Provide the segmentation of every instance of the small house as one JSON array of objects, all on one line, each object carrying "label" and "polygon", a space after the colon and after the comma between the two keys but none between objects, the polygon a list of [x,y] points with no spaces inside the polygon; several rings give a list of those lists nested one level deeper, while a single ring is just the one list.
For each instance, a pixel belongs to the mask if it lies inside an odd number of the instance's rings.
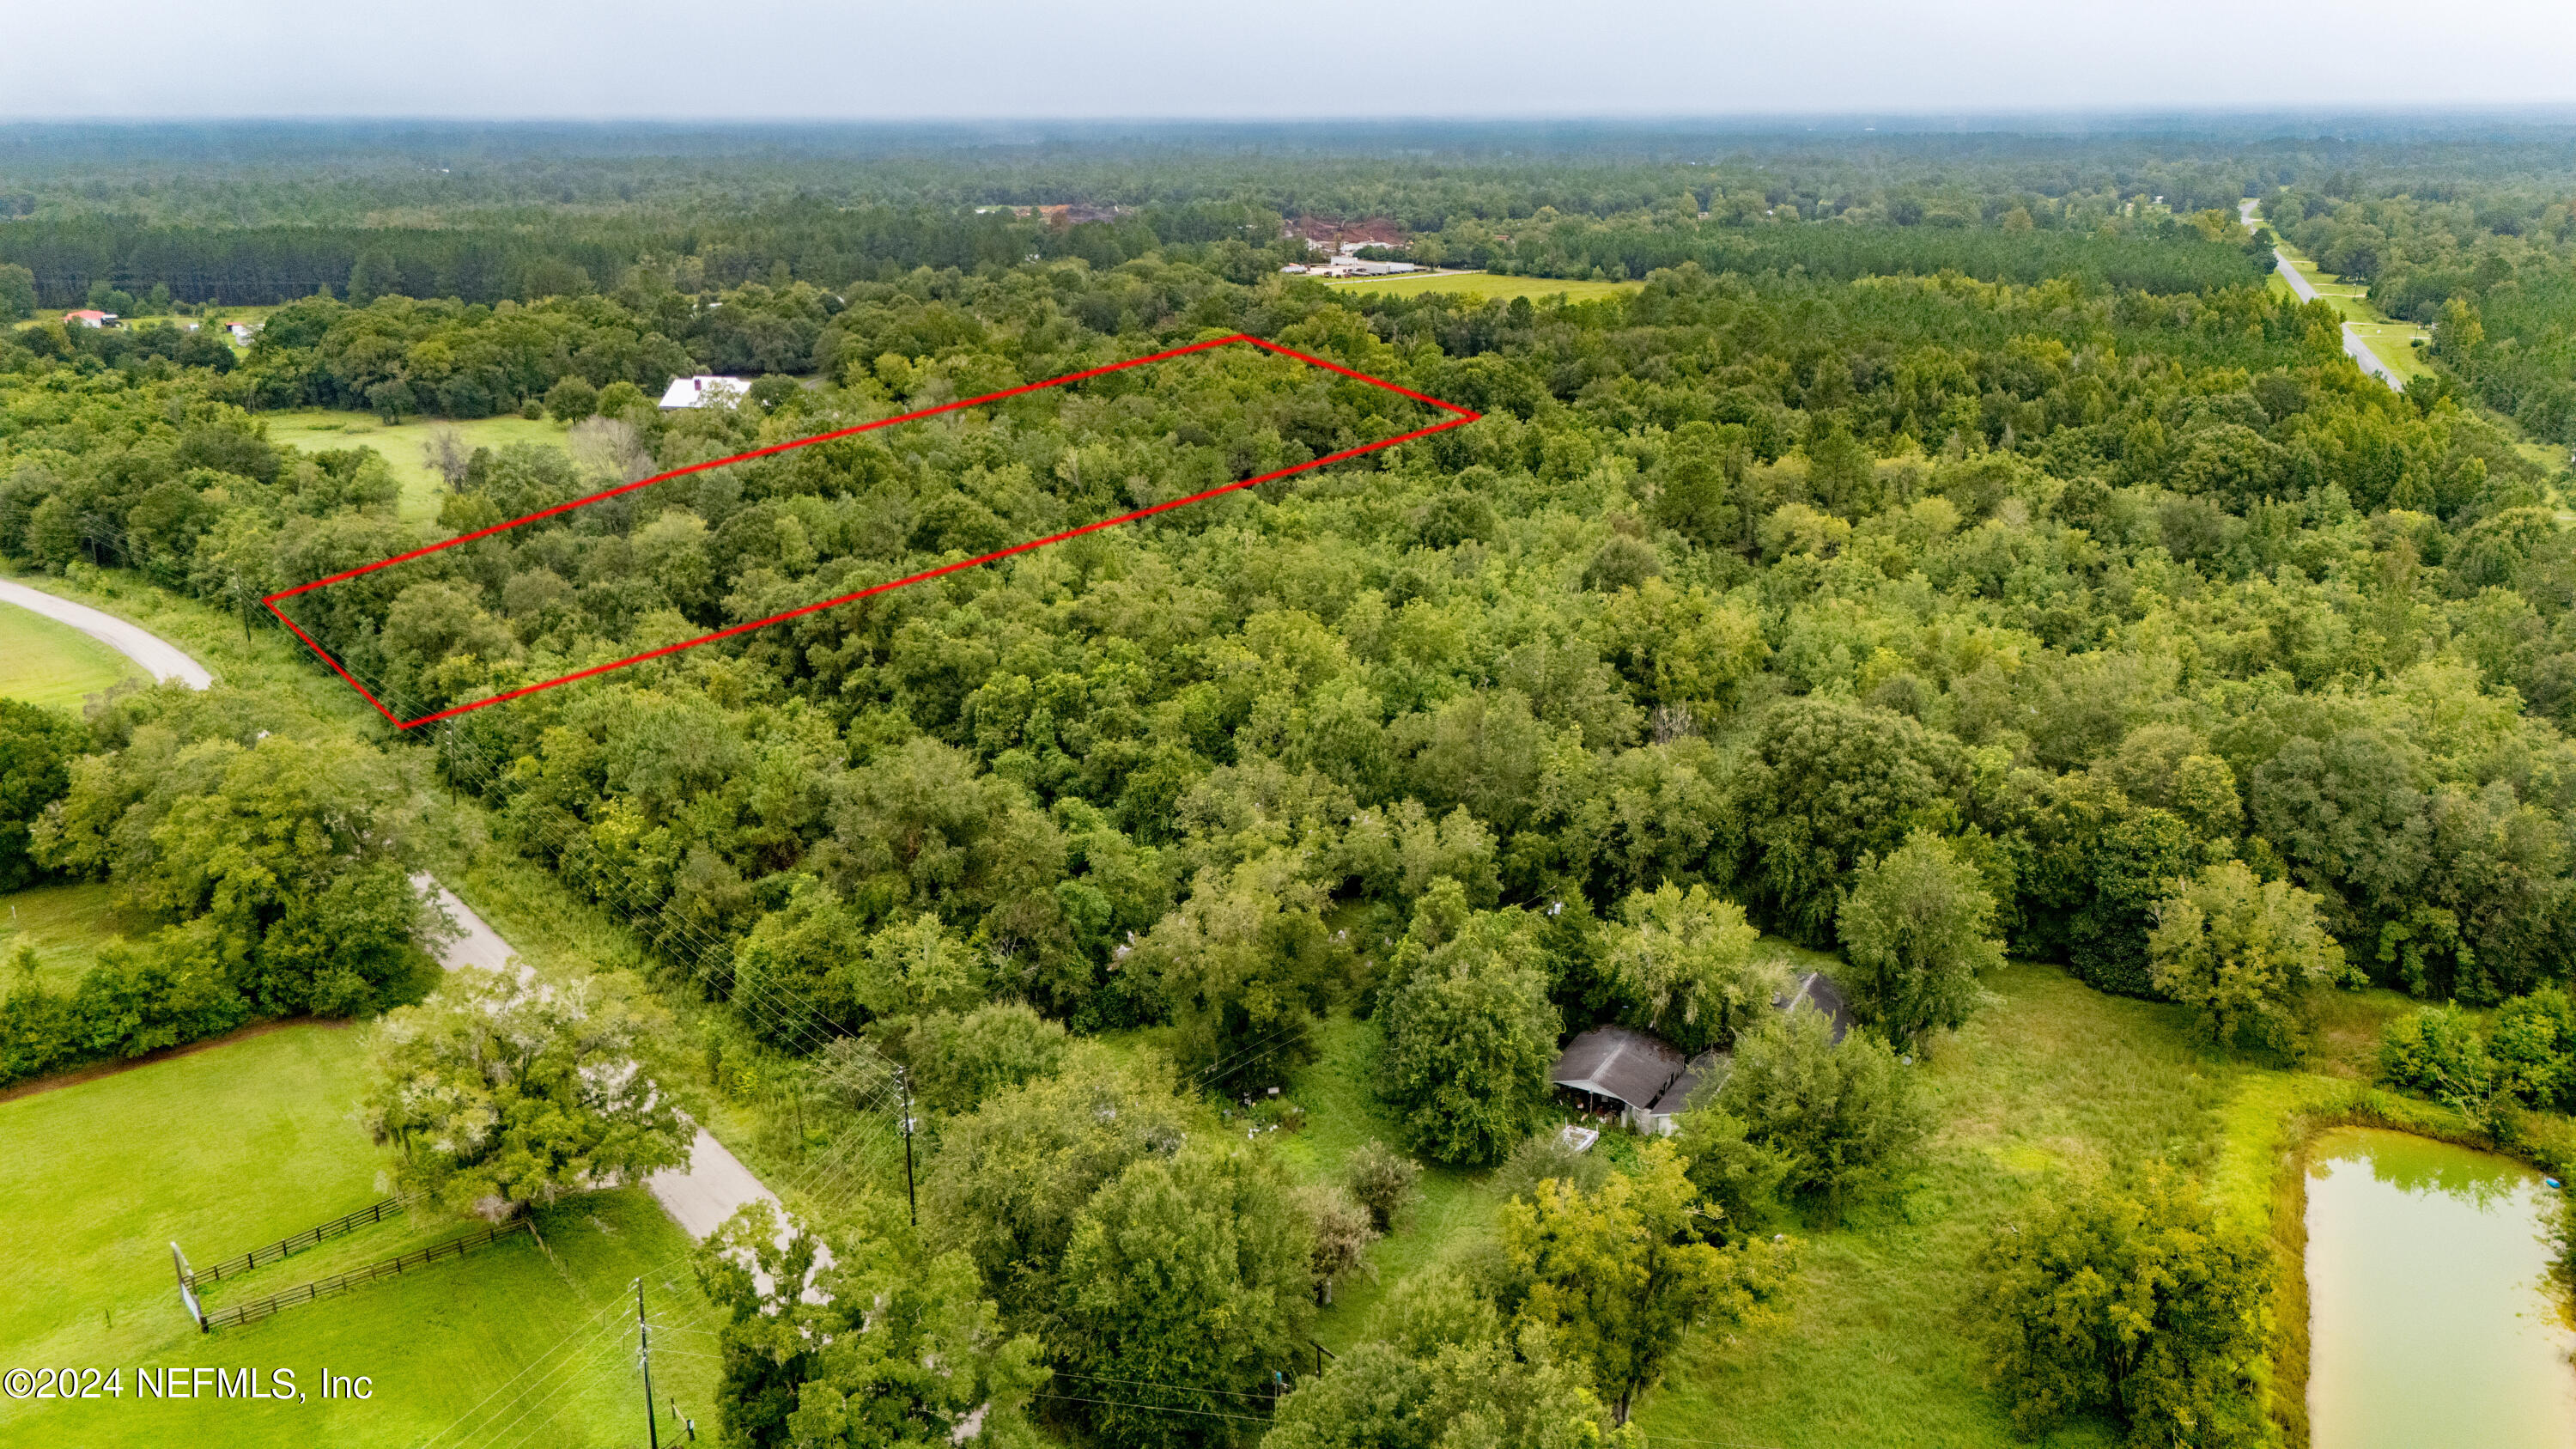
[{"label": "small house", "polygon": [[[1678,1130],[1679,1116],[1696,1093],[1723,1082],[1732,1062],[1727,1052],[1712,1050],[1691,1058],[1657,1036],[1625,1026],[1605,1025],[1578,1034],[1569,1041],[1551,1072],[1551,1080],[1583,1111],[1617,1117],[1638,1132],[1668,1135]],[[1852,1011],[1840,988],[1821,971],[1802,974],[1771,1003],[1784,1014],[1806,1009],[1823,1013],[1833,1043],[1840,1044],[1853,1023]]]},{"label": "small house", "polygon": [[94,328],[105,328],[114,326],[118,320],[118,315],[94,309],[80,309],[65,313],[62,320],[67,325],[76,325]]},{"label": "small house", "polygon": [[690,409],[713,405],[728,406],[739,402],[748,395],[749,383],[743,379],[725,376],[699,375],[672,380],[660,401],[659,408],[664,411]]},{"label": "small house", "polygon": [[1678,1131],[1680,1114],[1702,1087],[1722,1083],[1731,1064],[1729,1054],[1712,1050],[1690,1060],[1681,1074],[1637,1115],[1637,1124],[1640,1130],[1658,1135],[1670,1135]]},{"label": "small house", "polygon": [[1569,1042],[1551,1072],[1551,1080],[1587,1112],[1617,1116],[1643,1131],[1643,1117],[1690,1065],[1676,1047],[1648,1033],[1620,1025],[1604,1025],[1579,1033]]},{"label": "small house", "polygon": [[236,320],[225,325],[234,343],[243,346],[249,346],[256,336],[259,329],[258,324],[248,321]]}]

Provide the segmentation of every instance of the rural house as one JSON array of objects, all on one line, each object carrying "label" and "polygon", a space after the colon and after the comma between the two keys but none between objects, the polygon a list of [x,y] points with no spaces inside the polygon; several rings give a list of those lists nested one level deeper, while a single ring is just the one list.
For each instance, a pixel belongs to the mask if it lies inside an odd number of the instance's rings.
[{"label": "rural house", "polygon": [[93,328],[103,328],[115,325],[118,320],[118,315],[94,309],[81,309],[65,313],[62,320],[66,325],[78,325]]},{"label": "rural house", "polygon": [[659,408],[664,411],[698,408],[712,404],[729,404],[738,402],[748,394],[749,383],[741,378],[712,375],[699,375],[672,380],[660,401]]},{"label": "rural house", "polygon": [[1619,1116],[1642,1130],[1641,1117],[1690,1066],[1679,1050],[1652,1034],[1618,1025],[1601,1025],[1574,1036],[1550,1072],[1551,1080],[1587,1112]]},{"label": "rural house", "polygon": [[[1709,1051],[1687,1060],[1678,1049],[1648,1032],[1608,1024],[1578,1034],[1568,1042],[1549,1076],[1583,1111],[1617,1116],[1635,1131],[1664,1135],[1678,1131],[1678,1115],[1702,1085],[1722,1082],[1731,1060],[1725,1051]],[[1807,972],[1772,1001],[1784,1013],[1806,1008],[1824,1013],[1832,1040],[1839,1045],[1852,1023],[1849,1004],[1835,983],[1821,972]]]}]

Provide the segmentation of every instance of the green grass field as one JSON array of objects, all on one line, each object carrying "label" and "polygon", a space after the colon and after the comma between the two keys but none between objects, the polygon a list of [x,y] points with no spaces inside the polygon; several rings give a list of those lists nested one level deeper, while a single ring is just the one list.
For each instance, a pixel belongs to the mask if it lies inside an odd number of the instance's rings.
[{"label": "green grass field", "polygon": [[[536,1389],[501,1412],[489,1409],[456,1442],[481,1445],[503,1418],[528,1410],[499,1442],[527,1433],[552,1446],[640,1442],[630,1282],[642,1275],[667,1353],[656,1356],[656,1388],[711,1422],[713,1319],[685,1270],[686,1238],[639,1188],[571,1198],[538,1216],[545,1247],[524,1238],[209,1337],[199,1335],[177,1301],[167,1244],[175,1239],[202,1265],[374,1201],[383,1159],[353,1118],[364,1039],[357,1029],[301,1026],[0,1105],[0,1271],[23,1289],[0,1298],[0,1365],[121,1367],[123,1398],[0,1404],[0,1442],[127,1446],[413,1445],[451,1426],[499,1390]],[[454,1235],[466,1225],[395,1219],[208,1292],[217,1306]],[[138,1402],[135,1369],[218,1365],[292,1369],[309,1403]],[[371,1400],[323,1402],[313,1386],[323,1369],[374,1379]]]},{"label": "green grass field", "polygon": [[399,515],[406,521],[420,522],[435,519],[446,491],[445,482],[432,470],[423,448],[441,430],[454,428],[468,449],[526,443],[561,445],[568,429],[550,420],[531,421],[512,415],[468,421],[416,420],[389,427],[368,413],[307,409],[261,414],[270,442],[315,451],[368,446],[384,457],[403,486]]},{"label": "green grass field", "polygon": [[95,961],[98,946],[109,936],[139,937],[152,931],[154,923],[147,915],[118,908],[115,889],[104,882],[41,886],[0,897],[0,953],[13,957],[21,945],[32,946],[38,955],[38,981],[50,991],[69,992]]},{"label": "green grass field", "polygon": [[1337,280],[1321,283],[1337,289],[1398,295],[1418,295],[1435,292],[1461,295],[1481,300],[1527,297],[1537,300],[1559,295],[1570,301],[1589,301],[1642,289],[1643,282],[1616,282],[1498,275],[1480,271],[1440,276],[1402,276]]},{"label": "green grass field", "polygon": [[86,697],[105,690],[126,679],[143,680],[142,671],[113,648],[77,630],[15,605],[0,604],[0,694],[50,707],[78,710]]},{"label": "green grass field", "polygon": [[[1402,1150],[1406,1134],[1385,1112],[1374,1091],[1376,1055],[1383,1035],[1378,1024],[1336,1015],[1319,1034],[1320,1057],[1298,1075],[1288,1094],[1310,1114],[1304,1132],[1275,1134],[1278,1154],[1291,1170],[1317,1179],[1339,1179],[1349,1157],[1373,1138]],[[1335,1304],[1319,1316],[1314,1337],[1338,1353],[1364,1338],[1372,1311],[1396,1285],[1458,1245],[1490,1232],[1500,1200],[1485,1183],[1490,1173],[1427,1165],[1420,1182],[1422,1198],[1391,1235],[1369,1248],[1368,1259],[1375,1276],[1358,1275],[1337,1288]]]}]

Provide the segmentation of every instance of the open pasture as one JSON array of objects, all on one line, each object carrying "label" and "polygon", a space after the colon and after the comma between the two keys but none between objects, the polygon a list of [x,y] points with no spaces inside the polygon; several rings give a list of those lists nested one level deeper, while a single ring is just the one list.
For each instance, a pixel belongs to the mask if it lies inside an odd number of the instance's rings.
[{"label": "open pasture", "polygon": [[[352,1446],[411,1446],[445,1430],[496,1392],[539,1386],[492,1423],[526,1413],[498,1439],[582,1446],[641,1441],[631,1281],[642,1275],[657,1329],[656,1389],[711,1424],[714,1324],[687,1271],[685,1237],[640,1187],[571,1198],[538,1215],[542,1243],[524,1236],[320,1303],[293,1307],[249,1326],[200,1336],[178,1301],[168,1243],[176,1240],[199,1265],[278,1239],[376,1200],[385,1154],[355,1120],[365,1046],[361,1029],[305,1024],[0,1104],[0,1274],[30,1290],[0,1298],[0,1364],[121,1368],[121,1398],[0,1404],[0,1442],[152,1449],[183,1441],[198,1449],[297,1442]],[[460,1234],[473,1224],[396,1217],[207,1291],[218,1308]],[[136,1370],[217,1366],[292,1370],[307,1401],[200,1404],[137,1400]],[[321,1371],[373,1379],[369,1400],[323,1399],[318,1385]],[[457,1442],[481,1445],[490,1435],[469,1429]]]}]

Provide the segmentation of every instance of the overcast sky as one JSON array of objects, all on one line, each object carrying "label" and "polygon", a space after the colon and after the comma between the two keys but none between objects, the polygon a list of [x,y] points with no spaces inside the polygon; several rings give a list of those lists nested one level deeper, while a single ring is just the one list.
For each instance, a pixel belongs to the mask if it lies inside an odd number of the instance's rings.
[{"label": "overcast sky", "polygon": [[648,0],[576,5],[550,0],[456,0],[400,5],[331,0],[129,0],[107,12],[54,0],[0,6],[0,35],[11,50],[0,114],[15,117],[382,116],[528,118],[936,119],[986,117],[1594,116],[2205,108],[2376,108],[2576,102],[2576,0],[1761,0],[1633,0],[1594,6],[1526,0],[1320,0],[1300,5],[1219,0],[730,0]]}]

